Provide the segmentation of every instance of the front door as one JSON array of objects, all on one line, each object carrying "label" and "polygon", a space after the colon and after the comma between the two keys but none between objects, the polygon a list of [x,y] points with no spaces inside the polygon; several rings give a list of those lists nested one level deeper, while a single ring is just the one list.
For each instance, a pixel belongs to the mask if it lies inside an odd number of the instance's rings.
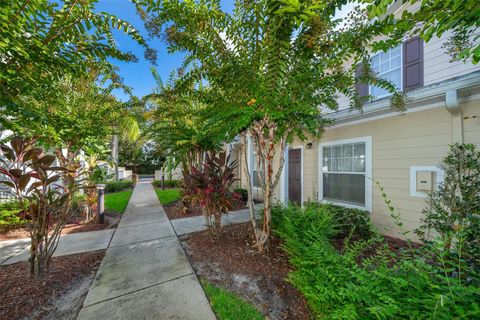
[{"label": "front door", "polygon": [[294,202],[301,203],[301,190],[302,186],[301,175],[301,149],[290,149],[288,155],[288,200]]}]

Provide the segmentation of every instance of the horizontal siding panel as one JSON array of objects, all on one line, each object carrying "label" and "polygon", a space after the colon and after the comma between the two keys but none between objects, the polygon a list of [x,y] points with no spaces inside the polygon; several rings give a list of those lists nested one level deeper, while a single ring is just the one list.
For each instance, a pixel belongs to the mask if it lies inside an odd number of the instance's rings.
[{"label": "horizontal siding panel", "polygon": [[373,152],[374,154],[380,150],[391,150],[392,147],[399,148],[404,148],[426,146],[442,146],[446,144],[451,143],[452,139],[450,133],[446,134],[441,134],[433,136],[418,136],[415,138],[404,138],[398,139],[392,138],[391,141],[384,140],[382,141],[376,141],[373,137]]}]

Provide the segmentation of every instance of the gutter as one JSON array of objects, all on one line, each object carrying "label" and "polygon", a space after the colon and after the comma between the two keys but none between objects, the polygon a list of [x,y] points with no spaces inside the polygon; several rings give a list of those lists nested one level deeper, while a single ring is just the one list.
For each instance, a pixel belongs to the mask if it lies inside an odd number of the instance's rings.
[{"label": "gutter", "polygon": [[[461,113],[458,100],[464,97],[474,95],[476,91],[480,92],[480,71],[476,71],[469,74],[450,79],[417,89],[406,94],[407,104],[407,111],[412,111],[418,108],[428,105],[433,105],[444,106],[453,114]],[[401,113],[403,112],[392,107],[389,98],[379,100],[368,103],[361,109],[350,108],[341,110],[325,115],[325,117],[335,121],[334,126],[341,124],[345,124],[356,121],[389,114]]]}]

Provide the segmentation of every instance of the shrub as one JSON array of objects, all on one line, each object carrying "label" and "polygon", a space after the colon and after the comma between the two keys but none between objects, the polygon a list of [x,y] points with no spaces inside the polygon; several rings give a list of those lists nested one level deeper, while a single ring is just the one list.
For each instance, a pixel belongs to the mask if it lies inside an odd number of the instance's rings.
[{"label": "shrub", "polygon": [[[17,136],[10,139],[10,145],[2,144],[0,147],[2,156],[0,160],[0,173],[7,179],[0,182],[13,189],[16,196],[16,201],[21,205],[21,217],[25,219],[30,235],[31,242],[30,247],[30,273],[37,277],[43,277],[49,266],[51,258],[57,247],[61,232],[66,223],[74,213],[73,206],[73,198],[79,186],[77,178],[77,171],[80,167],[79,162],[74,159],[74,154],[70,153],[66,157],[59,151],[57,157],[53,155],[45,155],[43,149],[35,147],[35,139],[25,139]],[[63,166],[52,166],[57,159]]]},{"label": "shrub", "polygon": [[424,215],[420,228],[416,231],[423,241],[428,242],[433,240],[429,233],[433,230],[439,236],[441,241],[445,244],[445,250],[462,256],[480,266],[480,153],[473,144],[456,144],[451,146],[450,152],[442,161],[441,165],[445,173],[445,178],[436,191],[432,192],[427,199],[427,208],[423,210]]},{"label": "shrub", "polygon": [[236,188],[235,187],[234,192],[240,195],[242,201],[247,201],[248,199],[248,193],[247,189],[243,188]]},{"label": "shrub", "polygon": [[315,202],[305,203],[305,207],[312,207],[312,210],[320,209],[330,213],[334,222],[335,227],[337,230],[338,236],[345,237],[351,235],[358,239],[365,239],[373,235],[373,227],[370,218],[370,214],[368,211],[352,208],[347,208],[342,206],[330,204],[322,204]]},{"label": "shrub", "polygon": [[239,195],[231,190],[232,185],[236,180],[234,172],[238,164],[237,161],[230,162],[229,157],[223,152],[218,155],[214,154],[207,154],[205,161],[200,169],[194,167],[188,168],[184,168],[184,177],[182,187],[182,202],[200,206],[206,219],[206,224],[215,232],[220,231],[222,214],[231,210],[239,199]]},{"label": "shrub", "polygon": [[[167,188],[179,188],[181,185],[181,180],[164,180],[164,187]],[[151,183],[153,183],[154,187],[159,188],[163,187],[162,186],[162,181],[160,180],[155,180]]]},{"label": "shrub", "polygon": [[122,180],[120,181],[104,182],[106,186],[105,187],[105,192],[108,193],[116,192],[121,191],[125,189],[133,188],[134,186],[134,182],[132,181],[126,180]]},{"label": "shrub", "polygon": [[451,265],[443,266],[444,261],[441,256],[433,258],[439,263],[429,264],[425,261],[432,261],[432,248],[417,251],[391,252],[380,235],[376,234],[359,241],[347,242],[340,253],[332,244],[332,239],[340,235],[339,220],[334,219],[336,212],[329,206],[317,206],[309,205],[303,209],[295,206],[275,206],[275,231],[283,240],[283,247],[289,255],[294,271],[288,275],[288,279],[306,298],[315,317],[326,319],[425,319],[479,318],[480,314],[480,289],[477,280],[457,278],[453,278],[445,272]]},{"label": "shrub", "polygon": [[26,221],[21,218],[19,214],[21,210],[19,204],[15,201],[8,201],[6,202],[0,202],[0,229],[6,229],[24,224]]}]

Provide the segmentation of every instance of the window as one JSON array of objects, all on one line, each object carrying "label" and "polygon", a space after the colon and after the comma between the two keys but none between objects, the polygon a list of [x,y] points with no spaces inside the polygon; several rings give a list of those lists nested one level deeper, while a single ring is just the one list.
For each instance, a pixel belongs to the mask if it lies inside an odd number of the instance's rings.
[{"label": "window", "polygon": [[253,154],[253,178],[252,176],[253,182],[253,186],[259,188],[260,186],[258,175],[258,170],[257,155],[255,151]]},{"label": "window", "polygon": [[371,138],[364,138],[341,141],[332,143],[322,144],[320,148],[321,156],[320,188],[321,192],[320,197],[325,200],[370,210],[371,204],[371,180],[367,177],[371,177]]},{"label": "window", "polygon": [[[377,54],[372,57],[371,62],[372,71],[376,73],[377,77],[388,81],[392,83],[398,90],[402,90],[402,55],[401,44],[385,53],[382,52]],[[375,98],[381,98],[389,95],[390,94],[387,90],[371,85],[370,84],[369,89],[370,95]]]}]

